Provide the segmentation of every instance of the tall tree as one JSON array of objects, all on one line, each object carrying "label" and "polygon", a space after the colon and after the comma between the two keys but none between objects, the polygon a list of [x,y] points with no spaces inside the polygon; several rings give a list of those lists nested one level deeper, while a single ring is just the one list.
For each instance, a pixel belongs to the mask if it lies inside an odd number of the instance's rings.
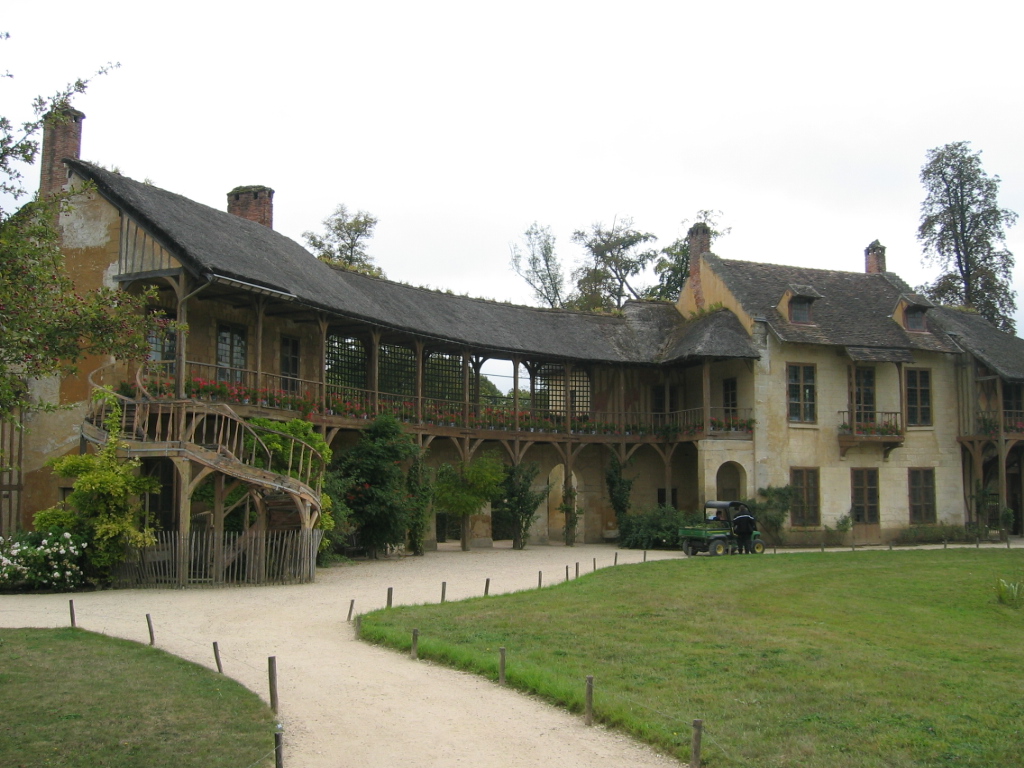
[{"label": "tall tree", "polygon": [[560,262],[555,254],[555,239],[548,226],[541,226],[535,221],[524,233],[522,247],[518,244],[510,244],[511,257],[510,262],[513,270],[526,281],[533,291],[538,301],[551,308],[561,308],[565,301],[564,279]]},{"label": "tall tree", "polygon": [[[148,352],[147,335],[161,320],[145,311],[148,295],[136,296],[115,289],[104,289],[80,295],[66,272],[56,224],[58,211],[67,205],[67,194],[48,199],[35,199],[12,213],[0,207],[0,418],[12,418],[17,407],[53,408],[53,404],[31,402],[25,380],[69,373],[87,356],[111,354],[127,360],[144,358]],[[67,122],[73,115],[72,98],[86,90],[89,80],[77,80],[50,97],[36,97],[32,107],[33,118],[18,123],[0,115],[0,195],[17,200],[27,195],[21,167],[35,163],[40,149],[40,135],[46,121]],[[96,74],[106,73],[112,64]]]},{"label": "tall tree", "polygon": [[533,485],[540,466],[534,462],[508,466],[502,485],[505,509],[511,516],[514,522],[513,549],[518,550],[524,549],[529,538],[530,529],[538,515],[538,507],[547,498],[550,488],[548,484],[534,491]]},{"label": "tall tree", "polygon": [[656,250],[642,247],[657,239],[652,233],[640,231],[634,228],[632,219],[626,218],[615,222],[607,230],[602,223],[594,223],[589,230],[576,230],[572,236],[573,241],[583,246],[587,253],[586,260],[573,274],[577,287],[570,304],[573,308],[585,310],[619,310],[628,298],[640,299],[644,290],[632,283],[657,256]]},{"label": "tall tree", "polygon": [[[654,270],[658,277],[658,283],[647,288],[644,293],[645,298],[674,301],[678,299],[689,273],[690,260],[689,245],[686,237],[677,239],[668,246],[662,249],[654,265]],[[698,211],[693,221],[683,220],[682,225],[685,230],[693,223],[703,223],[708,225],[711,230],[712,242],[719,237],[727,234],[731,231],[730,227],[720,227],[718,220],[722,212],[708,209],[703,209]]]},{"label": "tall tree", "polygon": [[358,528],[361,545],[365,546],[371,558],[376,558],[379,551],[405,543],[411,508],[406,495],[407,482],[402,464],[418,455],[419,450],[393,417],[381,415],[364,431],[356,444],[338,459],[338,469],[342,483],[346,490],[343,501],[351,511],[351,520]]},{"label": "tall tree", "polygon": [[980,152],[970,152],[970,143],[962,141],[929,150],[920,177],[927,196],[922,204],[918,238],[924,249],[926,262],[938,265],[944,272],[923,291],[933,300],[941,303],[959,305],[976,310],[997,327],[1010,332],[1014,330],[1015,293],[1011,287],[1011,275],[1014,264],[1013,254],[1005,247],[1005,229],[1016,222],[1017,214],[1009,209],[1000,207],[997,200],[1000,178],[988,175],[982,167]]},{"label": "tall tree", "polygon": [[384,272],[374,263],[374,259],[367,253],[367,243],[372,238],[378,219],[363,209],[351,214],[345,204],[339,204],[333,213],[322,221],[325,230],[322,235],[309,231],[303,233],[304,238],[317,257],[330,264],[349,270],[377,277],[385,277]]}]

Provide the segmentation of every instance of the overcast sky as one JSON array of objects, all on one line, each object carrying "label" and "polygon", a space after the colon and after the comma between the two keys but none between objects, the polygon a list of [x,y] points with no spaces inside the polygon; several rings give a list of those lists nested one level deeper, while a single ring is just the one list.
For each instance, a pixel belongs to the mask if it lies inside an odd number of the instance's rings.
[{"label": "overcast sky", "polygon": [[[533,304],[529,289],[508,267],[509,247],[534,220],[552,227],[559,253],[570,266],[582,256],[571,231],[628,216],[667,246],[699,209],[718,209],[732,232],[713,249],[725,258],[863,271],[863,249],[877,237],[888,249],[888,268],[916,285],[938,273],[922,266],[916,231],[923,194],[918,175],[928,149],[964,139],[981,151],[985,170],[1002,177],[1001,204],[1024,214],[1020,40],[1024,10],[1010,2],[640,2],[412,2],[256,3],[30,2],[7,0],[1,23],[12,38],[0,44],[0,66],[15,76],[0,82],[3,116],[28,118],[30,100],[113,60],[121,68],[95,81],[75,105],[86,113],[82,157],[223,210],[228,189],[262,183],[275,188],[275,229],[299,241],[341,202],[380,217],[370,251],[391,279],[491,298]],[[1024,223],[1009,231],[1009,247],[1024,261]],[[1024,305],[1024,270],[1017,268],[1015,286]]]}]

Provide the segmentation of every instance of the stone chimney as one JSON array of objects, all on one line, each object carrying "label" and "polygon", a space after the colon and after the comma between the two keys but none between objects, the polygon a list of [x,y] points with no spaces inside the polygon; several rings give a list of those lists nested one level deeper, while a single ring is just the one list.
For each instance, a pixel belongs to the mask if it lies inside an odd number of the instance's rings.
[{"label": "stone chimney", "polygon": [[705,254],[710,252],[711,242],[711,231],[709,226],[702,222],[697,222],[688,230],[687,237],[689,256],[689,282],[696,306],[701,310],[704,306],[704,298],[702,288],[700,271],[701,257]]},{"label": "stone chimney", "polygon": [[865,265],[866,273],[871,274],[880,274],[886,272],[886,249],[876,238],[865,250]]},{"label": "stone chimney", "polygon": [[229,213],[260,224],[273,229],[273,200],[274,190],[268,187],[260,185],[248,186],[236,187],[227,194],[228,205],[227,209]]},{"label": "stone chimney", "polygon": [[63,163],[64,158],[80,159],[82,123],[85,117],[83,112],[70,108],[55,112],[51,112],[43,117],[43,136],[41,152],[39,198],[44,198],[61,191],[68,180],[67,171]]}]

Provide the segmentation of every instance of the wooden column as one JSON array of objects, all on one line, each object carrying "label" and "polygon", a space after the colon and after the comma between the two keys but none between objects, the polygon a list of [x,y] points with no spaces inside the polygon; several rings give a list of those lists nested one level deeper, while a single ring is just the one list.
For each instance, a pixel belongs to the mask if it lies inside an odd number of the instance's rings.
[{"label": "wooden column", "polygon": [[380,331],[375,330],[371,332],[371,340],[369,352],[368,371],[368,387],[371,392],[371,411],[374,416],[378,414],[379,394],[379,356],[381,333]]},{"label": "wooden column", "polygon": [[264,325],[266,308],[268,300],[264,295],[257,295],[255,303],[256,314],[255,343],[256,350],[255,359],[256,381],[252,383],[257,389],[261,387],[264,378],[263,363]]},{"label": "wooden column", "polygon": [[571,386],[573,366],[570,362],[564,365],[564,398],[563,396],[565,410],[564,427],[565,434],[571,434],[572,414],[572,399]]},{"label": "wooden column", "polygon": [[462,427],[468,426],[470,401],[470,357],[467,351],[463,351],[462,356],[462,366],[463,412]]},{"label": "wooden column", "polygon": [[520,428],[519,383],[519,368],[520,360],[518,356],[514,356],[512,360],[513,364],[513,429],[518,432]]},{"label": "wooden column", "polygon": [[224,525],[226,492],[225,483],[226,478],[223,473],[217,472],[214,477],[214,498],[213,521],[214,540],[213,549],[213,578],[215,583],[223,583],[225,566],[224,561]]},{"label": "wooden column", "polygon": [[424,369],[425,364],[424,353],[424,343],[419,339],[414,342],[414,348],[416,371],[416,381],[415,385],[416,399],[416,423],[423,424]]},{"label": "wooden column", "polygon": [[180,586],[185,586],[189,581],[191,560],[190,556],[191,494],[191,464],[188,459],[180,458],[172,458],[176,476],[176,501],[178,520],[177,582]]},{"label": "wooden column", "polygon": [[323,313],[318,313],[317,318],[317,322],[320,335],[320,362],[318,372],[318,380],[320,391],[321,413],[325,415],[328,409],[328,399],[326,372],[327,342],[329,326],[327,316]]},{"label": "wooden column", "polygon": [[704,425],[703,426],[703,432],[706,436],[710,430],[711,416],[710,361],[705,357],[702,367],[702,404]]}]

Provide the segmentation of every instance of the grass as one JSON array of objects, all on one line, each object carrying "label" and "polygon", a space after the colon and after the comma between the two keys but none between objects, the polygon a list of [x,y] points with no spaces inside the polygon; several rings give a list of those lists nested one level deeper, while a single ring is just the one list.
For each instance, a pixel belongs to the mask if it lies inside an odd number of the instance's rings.
[{"label": "grass", "polygon": [[1021,765],[1020,745],[1024,732],[1024,612],[996,602],[996,579],[1017,576],[1024,567],[1024,551],[956,549],[900,552],[813,553],[785,556],[697,558],[606,569],[556,587],[455,603],[386,609],[362,617],[362,637],[408,650],[413,627],[420,630],[419,655],[497,679],[498,647],[506,646],[508,683],[581,712],[587,675],[595,675],[594,719],[625,730],[682,760],[688,759],[692,719],[705,720],[704,766],[835,768]]},{"label": "grass", "polygon": [[3,715],[3,735],[0,739],[0,765],[9,768],[56,766],[63,768],[241,768],[273,766],[273,756],[261,761],[274,747],[274,715],[259,697],[233,680],[162,651],[131,642],[71,628],[65,629],[0,629],[0,698]]}]

